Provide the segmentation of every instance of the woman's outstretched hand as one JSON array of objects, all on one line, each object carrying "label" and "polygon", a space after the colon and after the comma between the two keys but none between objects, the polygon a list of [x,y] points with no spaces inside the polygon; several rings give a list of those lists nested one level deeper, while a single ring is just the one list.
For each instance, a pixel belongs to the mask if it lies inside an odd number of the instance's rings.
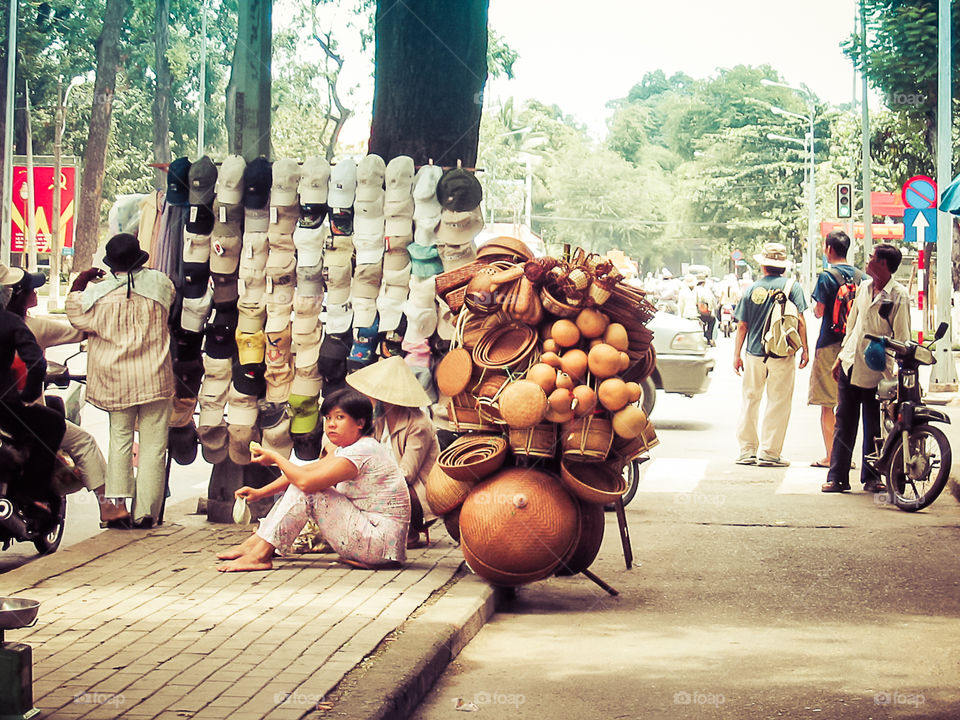
[{"label": "woman's outstretched hand", "polygon": [[265,466],[271,466],[276,464],[277,455],[274,451],[264,448],[257,442],[250,442],[251,462]]},{"label": "woman's outstretched hand", "polygon": [[235,491],[235,498],[241,498],[248,502],[252,502],[261,499],[261,495],[259,490],[248,486],[244,486]]}]

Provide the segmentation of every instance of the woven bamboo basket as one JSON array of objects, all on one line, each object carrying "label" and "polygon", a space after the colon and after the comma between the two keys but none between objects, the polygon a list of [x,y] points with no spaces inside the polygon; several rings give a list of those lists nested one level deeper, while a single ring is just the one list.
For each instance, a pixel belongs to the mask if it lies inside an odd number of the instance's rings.
[{"label": "woven bamboo basket", "polygon": [[564,485],[577,497],[584,502],[605,505],[613,502],[618,498],[623,496],[627,489],[626,481],[622,473],[622,466],[618,463],[575,462],[564,458],[561,462],[561,479]]},{"label": "woven bamboo basket", "polygon": [[500,436],[465,436],[457,439],[439,455],[437,463],[445,473],[454,479],[463,482],[476,482],[483,479],[499,470],[505,461],[507,453],[507,441]]},{"label": "woven bamboo basket", "polygon": [[496,424],[482,417],[476,403],[476,398],[468,393],[462,393],[449,401],[448,407],[449,419],[457,432],[481,431],[497,432],[499,428]]},{"label": "woven bamboo basket", "polygon": [[462,482],[451,477],[436,463],[428,475],[425,485],[427,500],[431,509],[438,515],[444,515],[459,507],[467,497],[474,483]]},{"label": "woven bamboo basket", "polygon": [[561,441],[563,458],[573,461],[592,463],[599,463],[606,460],[612,445],[614,435],[610,419],[594,414],[578,418],[563,424],[561,431]]},{"label": "woven bamboo basket", "polygon": [[580,507],[553,475],[539,470],[513,468],[501,471],[473,488],[462,506],[460,514],[461,547],[468,563],[475,572],[493,583],[511,586],[532,582],[549,576],[576,545],[580,532]]},{"label": "woven bamboo basket", "polygon": [[555,572],[556,576],[564,576],[575,575],[589,568],[598,555],[602,543],[605,526],[604,506],[599,504],[580,502],[581,529],[580,536],[570,555],[563,560]]},{"label": "woven bamboo basket", "polygon": [[529,428],[509,430],[508,439],[512,452],[516,455],[544,458],[552,458],[556,456],[557,436],[557,425],[549,422],[544,422]]},{"label": "woven bamboo basket", "polygon": [[545,286],[541,288],[540,295],[541,302],[545,311],[550,314],[560,317],[571,317],[579,313],[582,308],[568,304],[557,298]]}]

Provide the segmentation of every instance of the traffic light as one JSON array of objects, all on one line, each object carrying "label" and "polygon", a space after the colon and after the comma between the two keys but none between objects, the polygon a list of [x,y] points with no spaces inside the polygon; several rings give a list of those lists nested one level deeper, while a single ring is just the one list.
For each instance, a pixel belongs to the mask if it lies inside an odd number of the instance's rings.
[{"label": "traffic light", "polygon": [[838,183],[836,187],[837,211],[837,217],[841,219],[847,219],[852,217],[852,187],[850,183]]}]

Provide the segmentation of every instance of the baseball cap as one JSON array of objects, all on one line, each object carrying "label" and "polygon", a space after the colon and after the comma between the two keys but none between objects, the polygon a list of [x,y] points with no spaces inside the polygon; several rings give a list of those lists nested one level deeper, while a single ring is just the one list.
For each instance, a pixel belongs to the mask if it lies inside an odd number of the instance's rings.
[{"label": "baseball cap", "polygon": [[266,310],[264,304],[250,304],[241,302],[238,306],[239,315],[237,326],[237,332],[250,333],[255,333],[264,329],[266,318]]},{"label": "baseball cap", "polygon": [[256,271],[262,273],[266,265],[268,257],[268,236],[266,232],[257,232],[245,231],[242,237],[242,244],[239,268]]},{"label": "baseball cap", "polygon": [[290,433],[294,435],[310,433],[317,427],[319,416],[319,407],[317,397],[300,395],[291,393],[288,401],[291,415]]},{"label": "baseball cap", "polygon": [[229,274],[211,273],[211,279],[213,286],[213,302],[216,304],[234,304],[239,300],[238,283],[237,275]]},{"label": "baseball cap", "polygon": [[271,205],[269,210],[270,216],[270,222],[268,226],[268,232],[271,237],[282,235],[288,237],[292,235],[300,219],[300,205],[285,206]]},{"label": "baseball cap", "polygon": [[258,270],[241,266],[238,280],[239,298],[240,302],[250,305],[262,305],[266,302],[264,298],[266,291],[266,279],[263,270]]},{"label": "baseball cap", "polygon": [[418,222],[422,218],[426,219],[439,217],[442,207],[437,197],[437,185],[444,171],[439,166],[431,165],[424,165],[417,172],[414,179],[413,195],[415,203],[414,217]]},{"label": "baseball cap", "polygon": [[267,319],[265,328],[268,333],[275,333],[289,327],[291,320],[292,308],[292,304],[276,304],[272,303],[268,306],[267,313]]},{"label": "baseball cap", "polygon": [[[196,399],[201,386],[203,374],[203,365],[201,360],[186,361],[182,360],[176,360],[171,364],[175,379],[175,396],[179,399]],[[189,414],[192,414],[192,404]],[[180,426],[186,423],[181,421]]]},{"label": "baseball cap", "polygon": [[323,252],[324,242],[329,230],[324,224],[316,228],[297,227],[293,234],[293,240],[297,253],[297,266],[311,267],[320,264]]},{"label": "baseball cap", "polygon": [[263,396],[265,392],[264,367],[262,363],[243,364],[239,362],[232,367],[232,378],[233,386],[237,392],[246,395],[254,396],[258,398]]},{"label": "baseball cap", "polygon": [[167,176],[167,185],[166,200],[168,204],[176,206],[187,206],[189,203],[189,174],[191,163],[187,157],[180,157],[171,162],[168,167]]},{"label": "baseball cap", "polygon": [[385,252],[389,253],[393,251],[405,251],[408,246],[413,242],[412,232],[408,234],[390,235],[385,235]]},{"label": "baseball cap", "polygon": [[311,432],[303,434],[292,434],[293,447],[293,451],[298,459],[305,462],[309,462],[318,459],[321,450],[322,436],[323,438],[322,424],[318,423],[316,428]]},{"label": "baseball cap", "polygon": [[353,320],[353,312],[351,304],[348,302],[337,304],[329,304],[327,309],[326,324],[326,332],[335,334],[347,332],[351,328]]},{"label": "baseball cap", "polygon": [[369,298],[358,297],[352,298],[351,302],[353,309],[353,323],[356,329],[371,327],[376,325],[377,309],[376,298]]},{"label": "baseball cap", "polygon": [[318,299],[322,298],[324,292],[323,273],[323,266],[319,263],[313,266],[305,267],[298,263],[297,268],[297,280],[296,295],[302,297],[314,297]]},{"label": "baseball cap", "polygon": [[244,233],[250,232],[253,233],[266,233],[269,228],[270,215],[267,207],[259,208],[254,208],[244,207]]},{"label": "baseball cap", "polygon": [[357,185],[357,166],[352,158],[346,158],[336,163],[331,169],[328,191],[327,204],[334,209],[341,209],[353,207]]},{"label": "baseball cap", "polygon": [[249,449],[250,443],[260,438],[259,429],[254,425],[249,426],[245,425],[233,424],[228,423],[227,428],[229,439],[228,453],[231,461],[238,465],[248,465],[252,462]]},{"label": "baseball cap", "polygon": [[404,285],[385,285],[377,299],[377,307],[379,318],[379,324],[381,332],[389,332],[398,328],[401,322],[403,308],[408,295],[408,287]]},{"label": "baseball cap", "polygon": [[216,196],[218,202],[228,205],[237,205],[241,203],[243,198],[244,174],[246,164],[244,159],[238,155],[230,155],[222,162],[216,185]]},{"label": "baseball cap", "polygon": [[263,208],[267,207],[272,181],[272,172],[270,163],[265,158],[259,157],[247,164],[244,173],[243,204],[245,208]]},{"label": "baseball cap", "polygon": [[382,201],[384,193],[385,161],[377,154],[368,154],[357,164],[357,176],[356,203],[366,203]]},{"label": "baseball cap", "polygon": [[298,227],[311,228],[315,228],[322,225],[329,211],[329,207],[324,203],[315,203],[303,204],[300,205],[300,216],[298,222]]},{"label": "baseball cap", "polygon": [[214,228],[210,243],[211,248],[209,261],[211,272],[228,275],[234,273],[238,268],[241,251],[242,239],[240,232],[239,223],[235,225],[216,223]]},{"label": "baseball cap", "polygon": [[198,425],[197,431],[201,445],[201,451],[205,461],[215,465],[224,461],[228,456],[229,437],[227,427],[221,420],[221,424],[208,426]]},{"label": "baseball cap", "polygon": [[354,211],[352,207],[342,208],[334,208],[331,206],[331,211],[329,215],[331,234],[335,236],[351,236],[354,231]]},{"label": "baseball cap", "polygon": [[298,193],[298,187],[301,177],[301,171],[299,163],[295,160],[288,158],[284,158],[274,162],[272,170],[272,184],[270,202],[271,206],[298,206],[299,202]]},{"label": "baseball cap", "polygon": [[443,272],[443,265],[440,259],[438,248],[435,246],[426,246],[414,243],[407,248],[410,255],[413,275],[422,278],[430,277]]},{"label": "baseball cap", "polygon": [[412,217],[408,215],[388,215],[385,220],[385,237],[389,238],[400,237],[409,237],[413,235],[413,224]]},{"label": "baseball cap", "polygon": [[210,272],[208,263],[203,263],[185,262],[183,265],[183,284],[182,293],[184,298],[199,298],[204,296],[208,289]]},{"label": "baseball cap", "polygon": [[325,393],[329,386],[333,386],[343,383],[346,376],[346,361],[352,345],[351,332],[333,333],[327,326],[328,331],[320,347],[318,365],[325,387]]},{"label": "baseball cap", "polygon": [[202,346],[203,334],[199,332],[194,332],[186,331],[181,328],[174,327],[171,331],[172,341],[172,351],[173,357],[177,359],[188,360],[200,359],[202,356]]},{"label": "baseball cap", "polygon": [[379,262],[376,263],[356,266],[351,285],[352,298],[364,298],[375,299],[378,295],[380,286],[382,282],[382,264]]},{"label": "baseball cap", "polygon": [[477,253],[475,245],[472,239],[460,245],[445,244],[437,245],[444,272],[447,272],[464,266],[476,259]]},{"label": "baseball cap", "polygon": [[211,206],[202,204],[200,205],[189,205],[189,211],[188,218],[184,225],[186,231],[198,234],[210,234],[214,226],[215,217]]},{"label": "baseball cap", "polygon": [[183,466],[192,464],[197,457],[198,435],[192,417],[187,424],[179,427],[171,426],[168,431],[168,445],[171,457],[178,464]]},{"label": "baseball cap", "polygon": [[460,212],[445,210],[441,213],[440,225],[436,228],[437,243],[461,246],[472,241],[484,226],[483,218],[478,207],[468,211]]},{"label": "baseball cap", "polygon": [[199,425],[219,425],[223,418],[223,408],[225,407],[231,380],[232,358],[214,358],[206,355],[203,359],[204,374],[198,397],[201,411]]},{"label": "baseball cap", "polygon": [[392,158],[386,167],[385,176],[386,203],[402,201],[412,197],[413,182],[415,167],[413,159],[408,156],[403,155]]},{"label": "baseball cap", "polygon": [[293,252],[270,252],[265,270],[267,278],[267,289],[265,297],[266,302],[287,305],[292,304],[296,282],[296,262]]},{"label": "baseball cap", "polygon": [[324,157],[314,156],[306,159],[303,165],[298,189],[301,203],[305,205],[312,204],[327,204],[328,186],[331,173],[329,162]]},{"label": "baseball cap", "polygon": [[216,359],[230,359],[236,354],[237,350],[235,335],[235,327],[220,325],[213,323],[207,323],[205,330],[205,335],[204,352],[208,357]]},{"label": "baseball cap", "polygon": [[211,245],[211,236],[208,234],[200,234],[184,231],[183,236],[183,247],[182,258],[185,263],[209,263]]},{"label": "baseball cap", "polygon": [[290,392],[299,395],[318,396],[321,389],[322,380],[316,364],[307,368],[296,368],[290,390]]},{"label": "baseball cap", "polygon": [[451,168],[443,173],[437,184],[437,198],[444,209],[456,212],[468,212],[478,207],[482,200],[482,186],[474,174],[462,168]]},{"label": "baseball cap", "polygon": [[191,165],[189,172],[189,201],[191,205],[212,205],[214,198],[215,187],[218,175],[216,167],[209,156],[205,155],[196,162]]},{"label": "baseball cap", "polygon": [[214,295],[212,284],[208,283],[206,287],[206,292],[201,297],[197,298],[184,297],[182,302],[181,321],[181,327],[187,331],[197,333],[201,332],[210,313]]},{"label": "baseball cap", "polygon": [[421,245],[428,246],[437,245],[438,239],[435,229],[440,225],[441,216],[439,214],[431,218],[421,218],[415,222],[414,237],[414,241]]},{"label": "baseball cap", "polygon": [[244,332],[238,328],[235,333],[238,350],[238,360],[241,365],[252,365],[264,362],[265,354],[265,335],[262,329],[255,332]]},{"label": "baseball cap", "polygon": [[270,410],[261,410],[261,416],[260,425],[262,437],[262,445],[266,448],[271,450],[288,459],[293,452],[294,444],[290,431],[291,420],[286,411],[286,402],[273,402],[270,406],[279,406],[279,412]]}]

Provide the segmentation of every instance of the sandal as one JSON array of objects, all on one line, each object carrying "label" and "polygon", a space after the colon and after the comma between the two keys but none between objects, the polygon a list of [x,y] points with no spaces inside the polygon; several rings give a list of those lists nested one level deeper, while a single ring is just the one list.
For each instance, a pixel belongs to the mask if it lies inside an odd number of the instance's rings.
[{"label": "sandal", "polygon": [[134,525],[132,516],[127,515],[122,517],[117,518],[103,522],[100,524],[102,528],[117,529],[132,529]]}]

